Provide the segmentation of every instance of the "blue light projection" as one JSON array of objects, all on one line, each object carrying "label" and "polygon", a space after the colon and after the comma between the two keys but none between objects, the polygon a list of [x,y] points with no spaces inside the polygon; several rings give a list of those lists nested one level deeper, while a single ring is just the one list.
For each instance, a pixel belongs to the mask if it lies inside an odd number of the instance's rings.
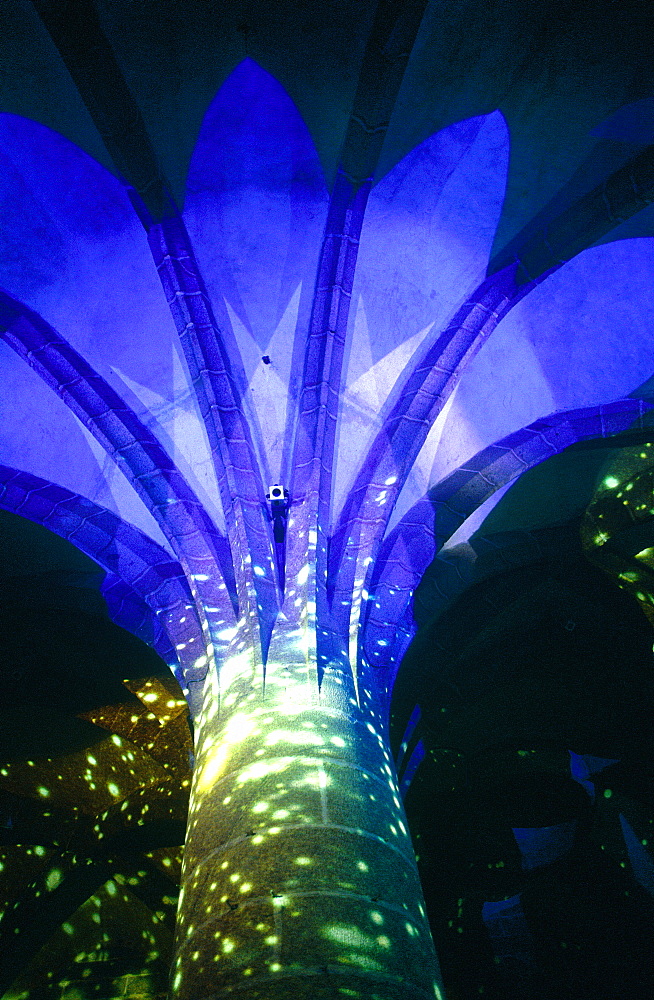
[{"label": "blue light projection", "polygon": [[501,966],[509,962],[516,963],[520,966],[527,967],[535,965],[534,958],[534,943],[522,907],[520,894],[498,901],[485,901],[482,908],[482,917],[488,931],[497,963]]},{"label": "blue light projection", "polygon": [[646,848],[647,841],[638,838],[631,825],[622,813],[619,817],[632,869],[635,877],[651,896],[654,896],[654,861],[650,853]]},{"label": "blue light projection", "polygon": [[[584,436],[613,433],[641,417],[647,406],[634,399],[603,406],[650,375],[652,241],[627,241],[582,253],[565,278],[525,281],[513,263],[488,278],[484,269],[501,208],[509,150],[507,126],[499,112],[458,124],[428,139],[373,189],[372,180],[401,73],[372,106],[381,120],[363,128],[356,100],[337,175],[329,193],[306,127],[279,83],[247,59],[225,83],[208,112],[191,165],[184,213],[171,202],[161,218],[152,218],[138,193],[43,125],[0,115],[1,161],[7,195],[0,209],[9,244],[0,257],[1,378],[18,393],[3,400],[0,505],[49,526],[82,548],[111,574],[105,586],[122,624],[151,636],[180,681],[195,721],[195,759],[172,977],[172,996],[188,999],[234,991],[246,997],[444,997],[387,734],[387,700],[403,648],[413,632],[410,596],[433,551],[486,499],[526,468]],[[575,328],[573,363],[588,351],[600,359],[590,381],[574,380],[558,349],[586,286],[598,288],[620,266],[640,307],[628,314],[630,364],[619,384],[610,374],[624,340],[589,308]],[[270,482],[289,484],[283,587],[265,493]],[[542,339],[527,321],[533,300],[539,329],[554,317],[556,337]],[[492,408],[487,401],[502,369],[504,406]],[[485,344],[496,326],[507,363]],[[559,404],[574,412],[546,417]]]},{"label": "blue light projection", "polygon": [[553,826],[528,828],[513,828],[513,833],[522,856],[522,867],[527,870],[551,863],[564,855],[571,849],[574,839],[577,822],[573,820]]},{"label": "blue light projection", "polygon": [[605,768],[613,764],[618,763],[618,759],[608,758],[602,758],[590,755],[581,755],[569,750],[570,762],[570,771],[571,777],[584,787],[591,799],[594,800],[595,796],[595,788],[592,776],[600,772]]}]

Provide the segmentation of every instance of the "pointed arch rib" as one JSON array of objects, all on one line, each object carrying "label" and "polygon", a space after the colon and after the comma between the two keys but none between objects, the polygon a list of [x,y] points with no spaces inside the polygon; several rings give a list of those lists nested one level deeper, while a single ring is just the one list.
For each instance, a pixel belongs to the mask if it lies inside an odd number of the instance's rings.
[{"label": "pointed arch rib", "polygon": [[148,240],[156,267],[178,332],[210,444],[233,558],[239,603],[242,613],[253,610],[262,623],[263,632],[268,635],[278,611],[279,601],[270,527],[267,514],[263,482],[234,369],[239,360],[237,344],[231,342],[228,352],[223,333],[218,326],[181,214],[175,213],[148,227]]},{"label": "pointed arch rib", "polygon": [[395,622],[401,619],[416,587],[429,564],[460,525],[497,490],[515,480],[524,472],[578,442],[591,438],[606,438],[630,429],[644,430],[643,418],[653,405],[640,399],[626,398],[598,406],[551,414],[504,438],[480,452],[440,482],[410,510],[384,542],[375,566],[369,570],[365,585],[369,594],[362,617],[362,643],[367,659],[373,666],[397,668],[399,651],[395,636]]},{"label": "pointed arch rib", "polygon": [[650,145],[638,153],[607,178],[544,226],[538,228],[528,227],[516,236],[491,263],[488,273],[494,273],[513,261],[518,263],[518,282],[530,282],[558,267],[604,237],[616,227],[649,205],[654,201],[654,146]]},{"label": "pointed arch rib", "polygon": [[85,497],[46,480],[8,466],[0,466],[0,508],[19,515],[41,525],[70,542],[100,565],[114,580],[118,580],[150,610],[164,630],[170,645],[174,648],[185,680],[198,680],[202,672],[193,666],[198,650],[187,643],[192,635],[198,645],[204,642],[202,623],[195,609],[193,599],[181,566],[160,546],[138,529]]},{"label": "pointed arch rib", "polygon": [[[111,618],[114,623],[134,635],[153,648],[164,661],[168,664],[175,674],[181,676],[177,653],[158,617],[153,614],[148,606],[124,580],[112,573],[107,572],[100,588]],[[183,610],[179,605],[180,618]]]},{"label": "pointed arch rib", "polygon": [[326,621],[327,544],[326,533],[329,520],[336,425],[349,309],[360,236],[368,196],[401,82],[426,5],[425,0],[411,0],[398,6],[393,0],[380,0],[365,51],[356,92],[330,202],[320,258],[309,333],[306,344],[294,446],[292,496],[299,509],[289,539],[287,580],[295,584],[306,565],[310,570],[301,594],[293,589],[293,597],[302,596],[315,603],[319,615]]},{"label": "pointed arch rib", "polygon": [[515,265],[511,265],[503,271],[486,280],[459,310],[448,327],[428,349],[417,366],[406,378],[399,395],[367,455],[344,507],[331,542],[329,577],[335,583],[332,601],[333,621],[340,635],[349,633],[351,643],[360,623],[362,589],[368,567],[374,560],[399,494],[433,423],[457,384],[464,368],[480,349],[502,318],[531,285],[519,289],[515,280]]},{"label": "pointed arch rib", "polygon": [[160,525],[179,559],[196,599],[199,612],[203,617],[202,604],[219,604],[227,591],[215,543],[218,533],[199,501],[159,442],[108,384],[62,337],[39,316],[4,292],[0,292],[0,337],[30,365],[69,407],[111,456]]}]

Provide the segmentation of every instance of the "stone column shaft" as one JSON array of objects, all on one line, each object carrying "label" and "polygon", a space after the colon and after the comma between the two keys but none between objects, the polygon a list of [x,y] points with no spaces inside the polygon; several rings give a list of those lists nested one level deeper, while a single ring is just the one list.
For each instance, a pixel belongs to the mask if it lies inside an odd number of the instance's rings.
[{"label": "stone column shaft", "polygon": [[431,1000],[442,997],[438,968],[426,918],[420,883],[390,755],[383,739],[381,718],[371,697],[362,705],[342,685],[340,697],[329,696],[327,685],[320,696],[307,698],[306,662],[267,664],[265,691],[245,647],[223,664],[220,699],[216,677],[208,682],[199,733],[179,911],[177,950],[172,976],[173,995],[179,1000],[233,996],[261,1000],[356,997],[368,1000]]}]

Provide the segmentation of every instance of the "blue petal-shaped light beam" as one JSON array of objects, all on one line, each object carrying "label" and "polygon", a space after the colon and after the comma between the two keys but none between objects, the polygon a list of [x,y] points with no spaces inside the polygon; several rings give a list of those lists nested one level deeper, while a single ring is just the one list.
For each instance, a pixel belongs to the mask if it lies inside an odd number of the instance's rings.
[{"label": "blue petal-shaped light beam", "polygon": [[[177,337],[140,224],[121,181],[72,142],[47,127],[16,115],[0,114],[0,286],[45,318],[93,367],[112,383],[114,365],[135,381],[163,394],[173,389],[171,348]],[[122,386],[114,380],[113,385],[119,392]]]},{"label": "blue petal-shaped light beam", "polygon": [[214,305],[225,298],[263,354],[298,286],[302,283],[304,295],[299,316],[306,331],[321,238],[326,220],[327,192],[321,166],[309,133],[293,101],[279,83],[252,59],[245,59],[227,78],[207,111],[190,164],[184,213],[187,229]]},{"label": "blue petal-shaped light beam", "polygon": [[[371,191],[362,230],[348,334],[351,340],[346,388],[339,424],[339,457],[335,495],[335,512],[343,505],[344,493],[354,478],[356,466],[382,424],[383,408],[391,388],[402,372],[397,361],[408,367],[414,352],[435,339],[459,306],[466,292],[482,282],[504,198],[509,148],[508,128],[500,111],[455,124],[427,139],[394,167]],[[410,340],[412,349],[408,357],[398,358],[398,345]],[[349,388],[356,385],[356,399],[349,399]],[[361,402],[368,402],[368,412],[361,414]]]}]

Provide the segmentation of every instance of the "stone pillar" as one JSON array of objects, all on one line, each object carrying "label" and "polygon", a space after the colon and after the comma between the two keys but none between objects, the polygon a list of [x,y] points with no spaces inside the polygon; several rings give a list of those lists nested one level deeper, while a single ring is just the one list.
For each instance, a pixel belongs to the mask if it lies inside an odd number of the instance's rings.
[{"label": "stone pillar", "polygon": [[172,973],[172,995],[178,1000],[231,996],[261,1000],[355,997],[370,1000],[432,1000],[443,996],[413,851],[380,716],[370,690],[353,695],[344,679],[312,689],[305,656],[267,666],[265,685],[242,639],[221,668],[220,695],[215,674],[208,680],[200,722],[178,918],[176,953]]}]

